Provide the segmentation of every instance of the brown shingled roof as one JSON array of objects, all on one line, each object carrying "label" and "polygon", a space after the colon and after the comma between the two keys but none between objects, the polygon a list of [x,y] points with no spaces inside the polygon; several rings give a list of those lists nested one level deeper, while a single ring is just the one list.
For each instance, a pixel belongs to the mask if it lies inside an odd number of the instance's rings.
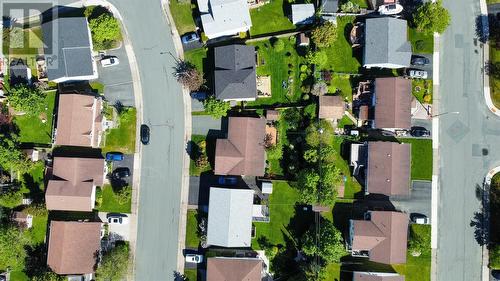
[{"label": "brown shingled roof", "polygon": [[208,258],[207,263],[207,281],[261,281],[262,263],[261,259],[233,258],[220,258]]},{"label": "brown shingled roof", "polygon": [[376,211],[372,211],[371,216],[369,221],[353,220],[354,236],[352,240],[352,249],[359,251],[369,251],[369,260],[372,261],[387,264],[397,264],[406,263],[407,242],[408,222],[408,215],[398,212]]},{"label": "brown shingled roof", "polygon": [[100,240],[101,222],[74,222],[52,221],[50,225],[50,232],[48,248],[48,255],[47,264],[55,273],[64,275],[69,274],[84,274],[93,273],[95,270],[97,255],[100,248]]},{"label": "brown shingled roof", "polygon": [[367,174],[366,191],[369,193],[383,194],[389,196],[408,196],[409,194],[411,155],[411,144],[402,144],[391,142],[369,142],[368,147],[368,159]]},{"label": "brown shingled roof", "polygon": [[319,118],[328,119],[332,119],[337,120],[342,118],[344,114],[345,110],[345,103],[341,96],[323,95],[319,97]]},{"label": "brown shingled roof", "polygon": [[104,159],[100,158],[82,158],[60,157],[54,157],[53,178],[49,181],[45,195],[46,201],[47,209],[52,210],[83,211],[91,211],[95,198],[93,198],[94,186],[102,186],[104,178]]},{"label": "brown shingled roof", "polygon": [[389,78],[379,78],[375,79],[375,124],[376,128],[396,128],[409,129],[411,126],[411,80],[400,77],[393,77]]},{"label": "brown shingled roof", "polygon": [[388,273],[368,272],[354,272],[353,275],[353,281],[405,281],[405,277],[404,276],[392,273]]},{"label": "brown shingled roof", "polygon": [[89,95],[71,93],[59,94],[56,138],[55,142],[57,145],[86,146],[97,147],[102,128],[102,116],[101,101],[93,96]]},{"label": "brown shingled roof", "polygon": [[235,175],[264,176],[265,160],[265,153],[263,143],[265,135],[265,128],[266,120],[262,118],[240,117],[230,117],[228,128],[228,139],[218,139],[216,143],[215,168],[214,173],[220,175]]}]

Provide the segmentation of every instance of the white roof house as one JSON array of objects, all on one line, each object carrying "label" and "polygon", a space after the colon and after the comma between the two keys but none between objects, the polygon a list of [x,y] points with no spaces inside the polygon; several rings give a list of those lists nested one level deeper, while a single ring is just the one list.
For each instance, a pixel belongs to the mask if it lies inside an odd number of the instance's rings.
[{"label": "white roof house", "polygon": [[292,23],[296,25],[313,23],[311,22],[314,20],[315,12],[314,4],[292,4]]},{"label": "white roof house", "polygon": [[206,36],[210,39],[225,36],[231,36],[239,33],[248,31],[252,25],[247,0],[197,0],[199,10],[204,32]]},{"label": "white roof house", "polygon": [[249,189],[239,189],[211,187],[210,190],[207,237],[207,244],[210,245],[226,247],[251,247],[251,232],[252,224],[253,202],[254,191]]}]

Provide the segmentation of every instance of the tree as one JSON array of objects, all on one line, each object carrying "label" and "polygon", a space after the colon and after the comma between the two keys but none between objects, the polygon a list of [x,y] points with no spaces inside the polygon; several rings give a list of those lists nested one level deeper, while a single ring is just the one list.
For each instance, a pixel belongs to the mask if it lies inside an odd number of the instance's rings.
[{"label": "tree", "polygon": [[361,9],[360,10],[360,6],[350,1],[348,1],[341,5],[341,11],[348,13],[359,13]]},{"label": "tree", "polygon": [[274,48],[276,52],[282,52],[284,50],[285,46],[285,45],[284,41],[278,38],[274,41],[273,45],[273,49]]},{"label": "tree", "polygon": [[313,148],[305,151],[303,156],[305,161],[311,163],[316,163],[318,160],[318,150],[315,148]]},{"label": "tree", "polygon": [[308,105],[304,108],[304,115],[308,116],[310,119],[314,119],[316,116],[316,114],[317,108],[315,103],[312,103]]},{"label": "tree", "polygon": [[328,61],[328,56],[326,52],[324,51],[318,51],[314,52],[309,52],[306,56],[307,63],[314,64],[320,68],[325,67]]},{"label": "tree", "polygon": [[330,263],[339,262],[341,257],[343,257],[346,253],[343,242],[342,233],[328,220],[320,218],[320,231],[318,237],[316,235],[316,225],[312,225],[310,229],[305,233],[302,242],[302,251],[307,255],[311,257],[317,255],[326,262]]},{"label": "tree", "polygon": [[121,281],[125,275],[127,271],[129,264],[129,249],[128,245],[124,244],[118,244],[112,249],[103,255],[102,261],[100,265],[96,271],[96,281]]},{"label": "tree", "polygon": [[0,112],[0,126],[9,126],[12,122],[12,116],[10,116],[8,112]]},{"label": "tree", "polygon": [[18,206],[22,204],[23,193],[19,190],[11,190],[0,195],[0,206],[2,206],[8,208],[13,208]]},{"label": "tree", "polygon": [[195,91],[201,88],[205,82],[205,80],[203,77],[203,73],[199,72],[191,63],[183,61],[184,60],[178,60],[174,69],[175,69],[174,75],[179,83],[186,87],[191,91]]},{"label": "tree", "polygon": [[226,102],[215,99],[215,97],[211,96],[203,102],[204,107],[205,111],[215,119],[219,119],[223,117],[227,116],[228,111],[231,109],[229,102]]},{"label": "tree", "polygon": [[334,131],[332,126],[327,120],[321,120],[317,123],[313,123],[306,128],[306,143],[312,147],[317,147],[321,144],[326,146],[330,145],[333,139]]},{"label": "tree", "polygon": [[411,253],[415,255],[426,255],[430,254],[431,250],[431,239],[430,228],[426,225],[413,225],[410,229],[410,239],[408,243],[408,248]]},{"label": "tree", "polygon": [[325,82],[321,81],[314,84],[312,89],[310,93],[316,96],[320,96],[325,94],[328,92],[328,88]]},{"label": "tree", "polygon": [[446,29],[450,23],[451,19],[449,12],[442,6],[442,1],[438,0],[437,2],[432,2],[430,1],[426,2],[417,8],[416,12],[413,15],[413,22],[419,32],[423,32],[429,34],[431,34],[435,32],[439,33],[443,33]]},{"label": "tree", "polygon": [[326,21],[325,23],[313,29],[311,33],[311,38],[315,45],[320,48],[329,47],[333,44],[336,38],[337,34],[337,25],[330,21]]},{"label": "tree", "polygon": [[112,48],[116,41],[121,40],[121,34],[120,25],[117,19],[108,13],[104,13],[98,17],[89,20],[89,27],[91,31],[94,49],[99,50],[107,49]]},{"label": "tree", "polygon": [[24,266],[24,262],[27,255],[25,248],[28,244],[29,241],[26,238],[22,230],[12,225],[3,225],[0,229],[0,268],[4,269],[8,267],[13,268],[21,268]]},{"label": "tree", "polygon": [[318,187],[320,180],[320,178],[317,172],[311,169],[306,169],[298,172],[297,179],[298,189],[301,196],[301,201],[305,203],[311,204],[315,204],[317,201],[317,195]]},{"label": "tree", "polygon": [[7,170],[12,169],[18,171],[22,173],[30,169],[33,164],[20,149],[18,139],[16,135],[12,134],[10,135],[0,134],[0,167],[1,167]]},{"label": "tree", "polygon": [[38,89],[29,87],[25,85],[19,85],[8,90],[8,97],[9,105],[13,107],[17,111],[22,111],[29,115],[37,115],[43,110],[45,102],[45,94]]}]

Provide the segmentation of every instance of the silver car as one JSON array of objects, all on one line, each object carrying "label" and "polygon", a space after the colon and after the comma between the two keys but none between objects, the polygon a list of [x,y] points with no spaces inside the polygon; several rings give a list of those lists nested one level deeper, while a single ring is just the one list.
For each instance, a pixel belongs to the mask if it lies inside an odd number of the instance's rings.
[{"label": "silver car", "polygon": [[409,69],[407,73],[410,78],[415,78],[426,79],[428,78],[428,74],[427,71],[415,69]]}]

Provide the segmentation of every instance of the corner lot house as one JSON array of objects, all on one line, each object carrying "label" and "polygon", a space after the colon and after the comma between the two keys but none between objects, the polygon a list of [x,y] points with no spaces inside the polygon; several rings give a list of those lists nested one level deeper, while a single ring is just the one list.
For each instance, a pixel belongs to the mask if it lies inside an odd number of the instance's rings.
[{"label": "corner lot house", "polygon": [[219,281],[223,280],[244,281],[262,281],[262,262],[260,259],[252,258],[232,258],[216,257],[214,258],[207,258],[207,281]]},{"label": "corner lot house", "polygon": [[98,79],[97,67],[92,55],[92,44],[91,35],[86,18],[80,17],[71,17],[69,18],[59,18],[42,24],[42,29],[47,65],[47,72],[48,80],[58,83],[72,81],[81,81]]},{"label": "corner lot house", "polygon": [[371,193],[382,194],[389,196],[409,196],[411,156],[411,145],[391,142],[368,142],[368,160],[366,177],[365,192],[367,194]]},{"label": "corner lot house", "polygon": [[412,101],[411,86],[411,80],[400,77],[394,77],[390,78],[379,78],[375,79],[375,98],[374,127],[392,131],[404,129],[410,129],[411,125],[411,105]]},{"label": "corner lot house", "polygon": [[225,36],[231,36],[243,32],[247,32],[252,25],[247,0],[197,0],[199,10],[202,24],[205,35],[210,39]]},{"label": "corner lot house", "polygon": [[292,10],[291,19],[293,24],[298,25],[309,24],[313,22],[314,21],[315,11],[314,4],[292,4],[291,6]]},{"label": "corner lot house", "polygon": [[55,141],[56,145],[80,146],[93,147],[98,147],[100,143],[102,134],[102,99],[95,96],[75,93],[63,93],[59,95],[59,100]]},{"label": "corner lot house", "polygon": [[215,89],[215,95],[217,99],[224,101],[254,101],[257,96],[256,71],[255,54],[255,47],[243,45],[230,45],[215,48],[215,71],[214,75]]},{"label": "corner lot house", "polygon": [[81,222],[59,221],[52,221],[50,224],[50,237],[49,235],[47,265],[56,273],[62,275],[89,275],[94,273],[100,249],[100,244],[101,222]]},{"label": "corner lot house", "polygon": [[396,273],[391,273],[369,272],[355,272],[357,271],[353,272],[353,281],[405,281],[405,277],[400,275]]},{"label": "corner lot house", "polygon": [[410,66],[411,54],[412,56],[411,45],[407,38],[407,22],[404,20],[398,19],[391,17],[382,17],[378,18],[370,18],[366,19],[365,30],[365,44],[363,54],[363,66],[367,68],[375,67],[396,69]]},{"label": "corner lot house", "polygon": [[251,242],[252,214],[254,190],[248,189],[220,188],[211,187],[210,190],[207,235],[207,245],[227,247],[251,247]]},{"label": "corner lot house", "polygon": [[263,118],[241,117],[230,117],[228,123],[228,135],[226,139],[217,139],[216,145],[214,174],[219,175],[234,175],[257,176],[263,176],[265,169],[265,152],[263,144],[265,133],[266,120]]},{"label": "corner lot house", "polygon": [[104,159],[94,158],[55,157],[54,161],[52,178],[48,183],[45,195],[47,209],[52,210],[75,211],[80,211],[91,212],[95,205],[95,195],[96,187],[103,185],[105,170]]},{"label": "corner lot house", "polygon": [[365,220],[350,220],[348,247],[353,256],[361,256],[368,257],[370,261],[387,264],[399,264],[406,263],[408,224],[408,216],[404,213],[384,211],[371,211],[365,214]]}]

